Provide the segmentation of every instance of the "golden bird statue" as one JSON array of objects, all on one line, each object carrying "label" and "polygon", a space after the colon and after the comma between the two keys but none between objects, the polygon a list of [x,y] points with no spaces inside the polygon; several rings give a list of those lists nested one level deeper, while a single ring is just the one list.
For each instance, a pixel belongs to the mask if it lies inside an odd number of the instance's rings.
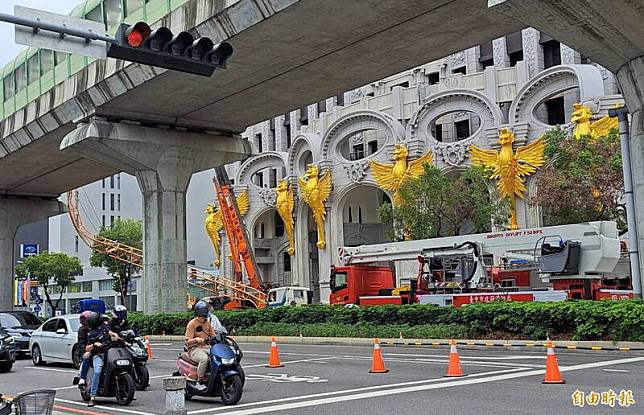
[{"label": "golden bird statue", "polygon": [[408,150],[406,145],[402,144],[395,144],[393,154],[393,164],[370,161],[370,165],[373,171],[374,178],[377,184],[381,189],[393,192],[393,202],[394,206],[399,205],[402,201],[399,194],[399,190],[406,181],[413,178],[418,178],[424,171],[423,164],[433,164],[433,153],[429,151],[418,159],[408,162]]},{"label": "golden bird statue", "polygon": [[526,190],[525,177],[529,176],[545,163],[543,136],[532,143],[518,147],[515,152],[512,147],[516,137],[509,129],[503,128],[498,133],[498,142],[501,146],[500,151],[482,149],[474,145],[470,145],[472,164],[491,170],[490,178],[497,180],[497,189],[502,197],[509,199],[511,207],[510,229],[515,230],[519,228],[516,216],[515,197],[523,198]]},{"label": "golden bird statue", "polygon": [[285,178],[279,182],[275,190],[276,194],[276,209],[284,224],[289,244],[288,251],[289,255],[294,255],[295,251],[294,236],[294,221],[293,217],[294,201],[294,192],[293,188]]},{"label": "golden bird statue", "polygon": [[594,139],[608,135],[611,129],[618,128],[618,118],[612,118],[607,115],[594,122],[591,122],[592,110],[583,104],[576,103],[572,105],[574,110],[571,116],[571,122],[575,124],[575,129],[572,137],[577,139],[586,135],[590,136]]},{"label": "golden bird statue", "polygon": [[[221,210],[213,204],[208,204],[206,211],[205,228],[206,232],[210,238],[212,243],[215,256],[215,260],[213,264],[215,267],[219,268],[221,264],[220,251],[220,247],[221,241],[220,232],[223,228],[223,219]],[[246,214],[250,207],[250,201],[248,191],[245,191],[236,198],[239,211],[242,216]]]},{"label": "golden bird statue", "polygon": [[309,164],[304,176],[298,178],[298,188],[303,200],[311,208],[317,228],[318,238],[316,245],[320,250],[326,248],[324,225],[326,217],[325,204],[328,199],[332,189],[332,174],[330,169],[327,169],[321,178],[319,174],[319,168],[313,164]]}]

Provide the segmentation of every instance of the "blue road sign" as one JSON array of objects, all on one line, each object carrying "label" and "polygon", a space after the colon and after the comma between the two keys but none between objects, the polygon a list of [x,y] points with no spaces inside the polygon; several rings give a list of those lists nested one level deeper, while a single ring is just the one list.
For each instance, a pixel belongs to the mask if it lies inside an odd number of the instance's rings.
[{"label": "blue road sign", "polygon": [[42,310],[41,309],[40,305],[36,305],[34,308],[34,312],[38,313]]},{"label": "blue road sign", "polygon": [[21,244],[21,256],[22,258],[26,258],[32,256],[37,256],[39,253],[39,245],[37,244]]}]

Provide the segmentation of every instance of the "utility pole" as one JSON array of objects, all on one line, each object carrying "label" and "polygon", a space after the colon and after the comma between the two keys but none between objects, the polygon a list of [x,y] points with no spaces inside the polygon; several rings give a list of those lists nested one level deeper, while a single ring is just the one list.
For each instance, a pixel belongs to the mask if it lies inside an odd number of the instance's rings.
[{"label": "utility pole", "polygon": [[633,191],[633,185],[630,152],[630,135],[628,117],[629,111],[625,106],[623,107],[609,110],[609,117],[618,117],[624,180],[624,192],[629,240],[628,248],[630,264],[634,298],[642,298],[642,285],[639,255],[639,243],[638,232],[635,213],[635,203]]}]

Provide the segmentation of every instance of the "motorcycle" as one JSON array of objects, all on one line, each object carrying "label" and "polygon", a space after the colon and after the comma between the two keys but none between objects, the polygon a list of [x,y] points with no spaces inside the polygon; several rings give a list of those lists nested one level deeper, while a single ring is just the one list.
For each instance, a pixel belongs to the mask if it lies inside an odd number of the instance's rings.
[{"label": "motorcycle", "polygon": [[[237,356],[231,347],[225,339],[226,335],[222,333],[218,333],[215,338],[207,339],[206,344],[210,345],[210,359],[209,370],[206,374],[206,387],[202,389],[197,388],[196,383],[192,381],[187,381],[185,395],[188,400],[194,396],[219,397],[225,405],[234,405],[238,403],[242,396],[243,390],[243,384],[242,377],[238,363]],[[178,374],[190,379],[197,379],[197,364],[191,361],[187,352],[184,352],[178,355],[177,363]],[[202,327],[197,327],[198,332],[203,330],[198,330]]]},{"label": "motorcycle", "polygon": [[144,343],[144,339],[133,330],[131,328],[130,330],[122,331],[119,334],[126,344],[126,348],[132,356],[132,359],[134,363],[134,378],[136,389],[143,392],[149,385],[149,372],[146,365],[149,357]]},{"label": "motorcycle", "polygon": [[[106,350],[103,354],[104,363],[100,376],[99,386],[97,392],[97,396],[102,397],[115,397],[119,405],[124,406],[129,405],[134,398],[136,388],[134,379],[135,371],[131,352],[127,350],[125,343],[120,341],[106,343]],[[81,397],[86,403],[91,399],[90,390],[93,374],[93,367],[90,366],[85,379],[85,384],[79,386]]]}]

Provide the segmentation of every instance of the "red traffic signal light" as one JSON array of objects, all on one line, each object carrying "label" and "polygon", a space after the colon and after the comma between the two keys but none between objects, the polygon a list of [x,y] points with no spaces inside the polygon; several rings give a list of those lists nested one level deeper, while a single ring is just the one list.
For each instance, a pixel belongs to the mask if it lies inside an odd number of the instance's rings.
[{"label": "red traffic signal light", "polygon": [[143,43],[151,34],[151,30],[149,26],[144,22],[139,22],[134,25],[130,26],[125,32],[125,36],[127,40],[127,44],[132,47],[140,47]]},{"label": "red traffic signal light", "polygon": [[222,42],[216,45],[207,37],[194,38],[190,33],[184,32],[174,35],[167,27],[161,27],[153,31],[145,22],[139,22],[133,25],[121,24],[115,36],[117,41],[111,44],[108,53],[108,57],[125,60],[178,71],[206,76],[211,76],[217,67],[225,67],[226,60],[233,54],[233,48],[228,42]]}]

